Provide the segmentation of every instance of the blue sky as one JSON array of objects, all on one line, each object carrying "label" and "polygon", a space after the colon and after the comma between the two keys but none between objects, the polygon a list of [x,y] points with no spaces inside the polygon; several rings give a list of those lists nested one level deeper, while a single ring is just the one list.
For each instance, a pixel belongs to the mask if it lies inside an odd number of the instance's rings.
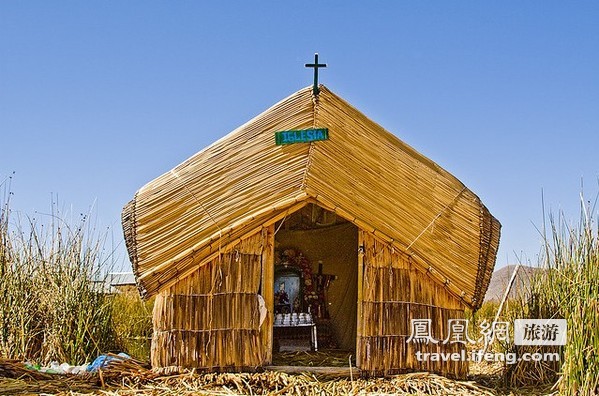
[{"label": "blue sky", "polygon": [[[594,201],[598,191],[599,163],[599,2],[538,1],[384,1],[362,2],[336,1],[268,2],[116,1],[6,1],[0,3],[0,181],[12,174],[13,210],[32,215],[49,211],[51,201],[58,196],[59,206],[76,213],[88,212],[94,204],[98,229],[111,228],[115,244],[121,243],[120,210],[137,189],[291,93],[311,84],[312,72],[302,66],[317,52],[329,67],[320,73],[321,82],[388,130],[448,170],[475,192],[504,226],[497,266],[516,262],[520,256],[535,263],[541,240],[536,228],[542,221],[541,190],[547,210],[563,209],[568,219],[577,220],[582,183],[586,197]],[[122,245],[119,249],[118,266],[129,267]]]}]

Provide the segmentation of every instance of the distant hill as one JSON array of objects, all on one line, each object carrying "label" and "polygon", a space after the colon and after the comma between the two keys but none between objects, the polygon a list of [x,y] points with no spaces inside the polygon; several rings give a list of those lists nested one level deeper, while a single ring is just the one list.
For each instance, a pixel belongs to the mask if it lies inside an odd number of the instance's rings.
[{"label": "distant hill", "polygon": [[[502,299],[508,284],[510,280],[516,265],[508,265],[497,270],[493,273],[488,290],[485,296],[485,301],[489,301],[493,300],[498,301]],[[527,289],[530,283],[530,280],[534,273],[541,269],[528,266],[520,266],[519,270],[509,295],[509,298],[513,298],[523,291]]]}]

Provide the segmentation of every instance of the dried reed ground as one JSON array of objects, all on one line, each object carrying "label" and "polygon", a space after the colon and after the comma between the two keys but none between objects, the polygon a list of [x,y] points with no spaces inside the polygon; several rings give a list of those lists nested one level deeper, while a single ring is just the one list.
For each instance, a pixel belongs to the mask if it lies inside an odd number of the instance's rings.
[{"label": "dried reed ground", "polygon": [[176,375],[162,376],[146,368],[136,361],[131,360],[117,363],[100,373],[82,377],[76,376],[59,376],[27,371],[21,363],[13,361],[0,361],[0,375],[8,376],[0,379],[0,394],[82,395],[87,394],[110,395],[149,395],[158,396],[181,395],[347,395],[379,395],[383,394],[404,395],[497,395],[494,391],[470,381],[455,381],[429,373],[417,373],[394,376],[386,379],[357,379],[349,378],[326,380],[308,374],[292,375],[279,372],[245,373],[201,374],[191,371]]}]

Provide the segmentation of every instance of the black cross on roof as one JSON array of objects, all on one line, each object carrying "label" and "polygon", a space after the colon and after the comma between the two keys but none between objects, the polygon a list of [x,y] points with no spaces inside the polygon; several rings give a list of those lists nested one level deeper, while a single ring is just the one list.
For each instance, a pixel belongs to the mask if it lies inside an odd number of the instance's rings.
[{"label": "black cross on roof", "polygon": [[314,79],[313,92],[315,96],[319,94],[318,81],[318,69],[319,67],[326,68],[328,64],[319,64],[318,61],[318,53],[315,53],[315,58],[314,63],[311,63],[305,64],[305,67],[312,68],[314,69]]}]

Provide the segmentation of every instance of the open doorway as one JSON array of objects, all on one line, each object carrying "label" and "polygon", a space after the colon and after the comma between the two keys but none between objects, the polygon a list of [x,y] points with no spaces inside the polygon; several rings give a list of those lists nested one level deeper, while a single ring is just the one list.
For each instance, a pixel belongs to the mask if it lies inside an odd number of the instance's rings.
[{"label": "open doorway", "polygon": [[[355,356],[357,316],[358,255],[358,227],[344,219],[314,204],[310,204],[275,224],[274,310],[275,314],[273,333],[273,365],[333,365],[338,360],[340,365],[348,365],[347,355]],[[303,360],[296,364],[292,361],[294,356],[301,356]],[[315,361],[308,364],[305,360],[312,355]]]}]

